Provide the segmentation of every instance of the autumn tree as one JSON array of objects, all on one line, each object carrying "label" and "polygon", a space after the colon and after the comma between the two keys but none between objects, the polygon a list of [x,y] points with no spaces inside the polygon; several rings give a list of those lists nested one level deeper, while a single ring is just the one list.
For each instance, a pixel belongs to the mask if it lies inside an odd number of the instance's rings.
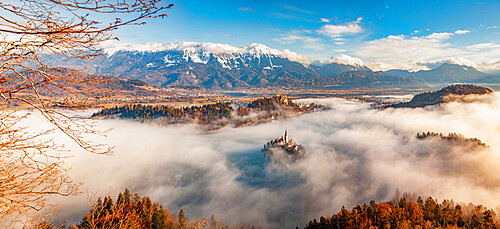
[{"label": "autumn tree", "polygon": [[[147,195],[142,197],[137,194],[131,195],[127,188],[124,193],[119,193],[116,202],[110,196],[106,196],[103,201],[100,197],[98,198],[93,194],[89,195],[90,211],[85,214],[80,224],[71,226],[72,229],[103,229],[121,228],[134,229],[138,228],[145,229],[244,229],[257,228],[255,225],[242,223],[231,226],[219,220],[212,214],[211,218],[202,217],[196,220],[190,221],[186,218],[185,212],[181,209],[177,217],[170,213],[168,209],[150,199]],[[52,225],[46,222],[42,222],[34,228],[50,228]]]},{"label": "autumn tree", "polygon": [[182,208],[179,213],[178,220],[179,218],[179,224],[181,228],[181,229],[185,229],[186,227],[186,217],[184,212]]},{"label": "autumn tree", "polygon": [[[102,55],[101,42],[117,39],[112,32],[124,26],[144,24],[145,19],[165,17],[165,11],[172,6],[165,0],[22,0],[0,2],[0,187],[0,221],[13,214],[23,214],[33,211],[37,212],[47,206],[47,196],[52,195],[68,195],[76,193],[78,184],[66,175],[67,169],[63,163],[68,154],[64,148],[60,148],[46,136],[53,131],[62,132],[87,151],[93,153],[110,153],[111,147],[87,140],[86,135],[97,133],[92,123],[69,115],[58,108],[79,108],[87,106],[98,98],[108,94],[98,85],[106,80],[105,77],[83,74],[77,71],[56,67],[49,64],[60,58],[90,59]],[[23,123],[29,112],[17,111],[14,107],[28,108],[36,111],[52,124],[52,128],[35,132],[31,129],[23,128]]]}]

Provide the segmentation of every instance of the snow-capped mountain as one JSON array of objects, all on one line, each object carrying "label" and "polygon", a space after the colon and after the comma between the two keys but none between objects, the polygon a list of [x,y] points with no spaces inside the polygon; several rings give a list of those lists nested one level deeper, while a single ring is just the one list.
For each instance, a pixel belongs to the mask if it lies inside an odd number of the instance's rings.
[{"label": "snow-capped mountain", "polygon": [[176,43],[163,44],[159,43],[152,43],[129,45],[124,45],[117,47],[108,47],[104,49],[106,54],[111,58],[115,55],[125,52],[131,54],[155,53],[162,56],[162,59],[165,64],[188,63],[186,62],[209,64],[228,69],[255,68],[275,68],[280,66],[273,62],[274,59],[281,58],[300,63],[305,66],[310,66],[310,60],[306,57],[298,54],[286,49],[282,51],[270,48],[262,44],[254,43],[250,45],[241,47],[237,47],[226,44],[213,43],[181,42]]},{"label": "snow-capped mountain", "polygon": [[150,43],[135,45],[124,45],[118,46],[108,45],[104,47],[105,55],[86,62],[78,60],[67,60],[63,66],[81,69],[83,66],[89,73],[100,74],[107,74],[113,76],[142,80],[148,83],[161,86],[199,86],[212,89],[226,89],[248,87],[314,87],[328,83],[320,75],[309,68],[310,62],[308,58],[288,50],[276,50],[261,44],[253,44],[241,47],[237,47],[225,44],[185,42],[167,44]]},{"label": "snow-capped mountain", "polygon": [[329,59],[321,62],[324,64],[328,64],[333,63],[347,65],[355,66],[359,67],[360,66],[364,66],[364,62],[361,59],[357,58],[348,55],[342,54],[338,54],[340,55],[334,55]]},{"label": "snow-capped mountain", "polygon": [[330,59],[317,63],[317,65],[311,65],[312,69],[319,74],[324,77],[335,77],[342,73],[346,72],[355,71],[372,71],[368,67],[364,66],[364,62],[360,59],[343,54],[339,54],[331,57]]}]

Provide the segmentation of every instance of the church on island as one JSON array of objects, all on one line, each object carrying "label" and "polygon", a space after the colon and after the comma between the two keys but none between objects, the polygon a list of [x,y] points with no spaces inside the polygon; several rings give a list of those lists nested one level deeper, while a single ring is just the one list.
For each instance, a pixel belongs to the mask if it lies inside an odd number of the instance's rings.
[{"label": "church on island", "polygon": [[[304,150],[302,145],[296,144],[294,140],[288,138],[287,130],[285,130],[284,135],[266,143],[263,148],[262,151],[267,159],[271,159],[276,158],[272,156],[278,156],[279,159],[283,156],[287,159],[287,163],[295,162],[298,159],[304,157]],[[274,155],[276,154],[283,154],[285,155]]]}]

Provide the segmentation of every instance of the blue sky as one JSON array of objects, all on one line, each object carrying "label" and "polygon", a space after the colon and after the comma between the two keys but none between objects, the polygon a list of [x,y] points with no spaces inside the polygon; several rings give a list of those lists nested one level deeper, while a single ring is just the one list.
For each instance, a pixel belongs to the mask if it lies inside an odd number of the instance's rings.
[{"label": "blue sky", "polygon": [[500,0],[424,0],[414,1],[372,0],[329,1],[311,0],[307,1],[255,0],[214,0],[210,1],[194,0],[172,0],[174,7],[168,11],[169,18],[148,21],[146,26],[125,28],[117,32],[122,43],[135,43],[156,42],[165,43],[187,41],[225,43],[236,46],[244,46],[253,43],[261,43],[276,49],[288,49],[313,59],[323,60],[337,54],[345,54],[359,58],[373,66],[383,68],[383,65],[412,68],[449,59],[470,63],[485,71],[500,71]]}]

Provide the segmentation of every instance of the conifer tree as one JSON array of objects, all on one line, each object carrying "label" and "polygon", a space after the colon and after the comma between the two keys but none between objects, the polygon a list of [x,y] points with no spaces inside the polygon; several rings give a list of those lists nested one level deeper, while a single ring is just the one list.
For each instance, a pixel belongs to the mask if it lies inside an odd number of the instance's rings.
[{"label": "conifer tree", "polygon": [[179,213],[178,220],[179,218],[179,224],[181,228],[181,229],[185,229],[186,227],[186,217],[184,212],[182,208]]}]

